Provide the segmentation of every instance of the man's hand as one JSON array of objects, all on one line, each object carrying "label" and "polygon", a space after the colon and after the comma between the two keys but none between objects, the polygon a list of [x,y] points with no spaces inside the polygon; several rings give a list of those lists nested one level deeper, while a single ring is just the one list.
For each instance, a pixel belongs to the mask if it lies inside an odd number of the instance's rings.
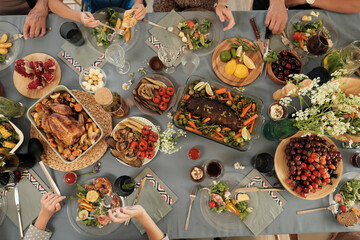
[{"label": "man's hand", "polygon": [[300,5],[306,4],[306,0],[285,0],[285,5],[287,8],[292,7],[294,7]]},{"label": "man's hand", "polygon": [[132,9],[136,9],[135,13],[135,17],[137,20],[141,20],[145,17],[146,13],[146,9],[143,4],[139,3],[135,3],[132,8]]},{"label": "man's hand", "polygon": [[235,23],[231,10],[230,10],[223,5],[219,4],[218,4],[215,10],[217,15],[218,15],[221,22],[224,22],[226,20],[228,22],[228,26],[227,26],[222,30],[226,31],[232,28],[235,24]]},{"label": "man's hand", "polygon": [[80,22],[84,25],[88,27],[89,27],[93,28],[98,26],[100,22],[99,20],[95,20],[95,19],[91,13],[89,12],[80,12]]},{"label": "man's hand", "polygon": [[269,27],[273,34],[281,34],[282,32],[285,28],[288,18],[288,16],[285,5],[284,0],[270,0],[270,6],[269,6],[265,22],[265,25]]},{"label": "man's hand", "polygon": [[25,40],[27,40],[30,35],[30,38],[34,38],[40,36],[44,36],[46,32],[46,21],[48,13],[48,8],[46,3],[46,5],[38,3],[39,4],[36,4],[34,8],[31,10],[26,18],[25,23],[23,28],[23,32]]}]

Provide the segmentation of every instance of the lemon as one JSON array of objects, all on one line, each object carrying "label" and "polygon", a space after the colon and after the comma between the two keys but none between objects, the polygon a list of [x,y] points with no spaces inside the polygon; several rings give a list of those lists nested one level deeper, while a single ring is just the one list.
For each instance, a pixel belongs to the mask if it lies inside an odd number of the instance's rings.
[{"label": "lemon", "polygon": [[90,190],[86,195],[86,200],[90,202],[95,202],[98,198],[100,196],[99,192],[98,192],[94,190]]},{"label": "lemon", "polygon": [[248,131],[246,127],[242,128],[242,129],[241,133],[244,140],[246,141],[251,139],[251,135],[249,131]]},{"label": "lemon", "polygon": [[230,61],[226,63],[225,68],[225,73],[229,76],[233,75],[237,66],[236,64],[236,60],[235,59],[231,59]]},{"label": "lemon", "polygon": [[251,59],[252,58],[249,58],[245,53],[244,57],[243,62],[244,60],[244,63],[248,69],[255,69],[256,67],[254,63]]},{"label": "lemon", "polygon": [[246,194],[245,194],[240,193],[236,195],[236,200],[239,202],[243,201],[247,201],[250,200],[249,196]]},{"label": "lemon", "polygon": [[328,62],[327,64],[328,60],[329,55],[328,55],[324,58],[323,62],[323,66],[327,71],[328,69]]},{"label": "lemon", "polygon": [[249,74],[248,68],[243,64],[238,64],[237,63],[236,68],[234,72],[234,75],[238,78],[244,78],[248,76]]}]

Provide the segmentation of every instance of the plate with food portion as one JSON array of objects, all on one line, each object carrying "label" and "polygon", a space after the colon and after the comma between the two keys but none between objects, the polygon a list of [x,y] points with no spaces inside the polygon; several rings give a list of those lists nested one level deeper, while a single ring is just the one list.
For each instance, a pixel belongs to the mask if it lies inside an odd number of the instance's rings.
[{"label": "plate with food portion", "polygon": [[298,13],[291,18],[288,22],[285,30],[287,35],[292,42],[294,46],[300,49],[310,57],[316,57],[321,56],[327,53],[333,49],[336,45],[338,38],[338,34],[335,26],[331,19],[326,15],[326,12],[317,10],[305,10]]},{"label": "plate with food portion", "polygon": [[15,61],[22,51],[24,43],[24,40],[21,38],[13,41],[13,37],[20,33],[20,31],[16,26],[11,23],[4,21],[0,21],[0,72],[8,67]]},{"label": "plate with food portion", "polygon": [[59,157],[65,164],[73,162],[80,158],[85,153],[101,140],[103,136],[103,132],[100,126],[74,95],[64,86],[60,85],[51,90],[51,91],[32,105],[27,112],[27,116],[31,123]]},{"label": "plate with food portion", "polygon": [[141,78],[139,82],[136,85],[133,91],[133,95],[135,102],[135,104],[143,113],[153,115],[160,115],[168,111],[173,106],[175,97],[175,89],[173,83],[166,77],[162,75],[158,74],[151,74]]},{"label": "plate with food portion", "polygon": [[346,227],[359,231],[360,229],[359,219],[360,217],[360,172],[349,172],[344,174],[340,182],[336,188],[329,196],[329,205],[336,205],[335,209],[332,212],[338,222]]},{"label": "plate with food portion", "polygon": [[48,91],[52,89],[58,85],[61,79],[61,70],[59,65],[57,61],[51,56],[47,54],[43,53],[35,53],[28,55],[21,59],[17,59],[15,63],[14,69],[13,80],[15,87],[23,96],[34,99],[38,99],[45,95]]},{"label": "plate with food portion", "polygon": [[103,26],[99,26],[91,29],[86,27],[86,37],[90,42],[95,49],[102,53],[104,53],[107,47],[113,44],[120,44],[123,48],[125,52],[132,48],[137,40],[139,36],[140,32],[139,24],[135,24],[138,23],[134,16],[134,10],[126,10],[116,7],[107,8],[101,9],[94,13],[94,18],[100,21],[105,24],[117,29],[121,29],[123,31],[123,35],[115,34],[113,30]]},{"label": "plate with food portion", "polygon": [[181,38],[182,42],[188,45],[187,48],[195,53],[200,56],[205,56],[213,52],[218,44],[220,44],[223,39],[224,35],[223,27],[216,14],[211,12],[194,12],[190,11],[180,13],[184,20],[178,23],[177,28],[179,31],[179,37]]},{"label": "plate with food portion", "polygon": [[260,52],[254,44],[250,41],[244,38],[236,37],[227,39],[218,45],[215,50],[212,57],[212,66],[215,73],[221,81],[233,86],[244,86],[249,84],[257,79],[261,72],[262,68],[262,64],[263,60]]},{"label": "plate with food portion", "polygon": [[106,142],[111,149],[111,154],[121,163],[127,166],[140,167],[148,163],[153,160],[157,153],[159,149],[160,142],[159,137],[159,133],[155,125],[150,121],[144,118],[140,117],[130,117],[123,120],[116,125],[111,134],[111,136],[106,138]]},{"label": "plate with food portion", "polygon": [[275,169],[278,178],[284,188],[296,197],[308,200],[314,200],[322,198],[329,195],[336,187],[339,183],[342,175],[343,167],[342,157],[338,149],[332,140],[325,136],[320,137],[314,134],[304,136],[305,132],[304,131],[300,131],[292,136],[281,141],[276,150],[274,159]]},{"label": "plate with food portion", "polygon": [[88,180],[83,183],[77,185],[73,192],[68,204],[67,211],[68,217],[72,226],[80,233],[91,237],[98,236],[105,236],[118,229],[121,223],[112,223],[108,215],[108,210],[111,210],[115,208],[124,206],[124,202],[122,197],[120,197],[113,193],[113,188],[111,183],[106,177],[98,177],[93,179]]},{"label": "plate with food portion", "polygon": [[264,121],[264,116],[262,115],[263,103],[261,99],[244,92],[238,91],[218,83],[206,79],[199,76],[190,76],[180,97],[177,103],[174,121],[175,126],[198,135],[223,144],[223,145],[228,146],[240,151],[245,151],[249,149],[253,141],[260,136],[261,128]]},{"label": "plate with food portion", "polygon": [[259,200],[256,193],[234,193],[231,191],[240,186],[240,182],[244,179],[245,175],[238,173],[226,173],[223,177],[216,181],[209,180],[205,183],[204,188],[201,189],[200,204],[201,211],[206,221],[213,227],[221,231],[228,232],[237,232],[247,227],[243,222],[249,214],[256,214],[256,210],[259,205]]}]

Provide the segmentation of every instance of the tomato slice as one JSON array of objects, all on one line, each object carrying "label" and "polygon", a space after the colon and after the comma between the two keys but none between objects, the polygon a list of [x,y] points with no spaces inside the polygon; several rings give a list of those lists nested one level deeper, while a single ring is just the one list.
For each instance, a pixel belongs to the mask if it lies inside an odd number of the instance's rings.
[{"label": "tomato slice", "polygon": [[130,145],[130,147],[134,150],[138,150],[139,146],[138,142],[134,141],[132,141]]},{"label": "tomato slice", "polygon": [[148,144],[146,140],[142,140],[139,145],[140,152],[141,151],[146,151],[148,147]]},{"label": "tomato slice", "polygon": [[158,134],[154,132],[151,132],[149,135],[149,140],[153,142],[156,142],[158,139]]},{"label": "tomato slice", "polygon": [[167,89],[165,88],[160,88],[158,93],[159,93],[160,96],[163,96],[166,92]]},{"label": "tomato slice", "polygon": [[152,150],[156,147],[155,146],[154,142],[150,141],[148,143],[148,149],[146,150]]},{"label": "tomato slice", "polygon": [[167,87],[166,94],[170,96],[172,96],[173,95],[175,91],[174,88],[170,87]]},{"label": "tomato slice", "polygon": [[152,150],[153,151],[147,151],[146,154],[146,158],[150,159],[154,159],[153,158],[155,154],[156,153]]},{"label": "tomato slice", "polygon": [[168,103],[170,100],[170,96],[166,94],[165,93],[162,97],[162,101],[166,103]]},{"label": "tomato slice", "polygon": [[195,25],[192,21],[188,20],[187,22],[186,20],[186,24],[187,24],[189,28],[196,28]]},{"label": "tomato slice", "polygon": [[153,102],[155,103],[159,103],[160,101],[161,100],[159,96],[156,96],[155,98],[155,95],[152,99]]},{"label": "tomato slice", "polygon": [[138,151],[137,153],[137,157],[141,160],[145,158],[146,154],[146,152],[144,151]]},{"label": "tomato slice", "polygon": [[165,111],[167,108],[167,103],[165,102],[161,102],[159,105],[159,109],[163,111]]}]

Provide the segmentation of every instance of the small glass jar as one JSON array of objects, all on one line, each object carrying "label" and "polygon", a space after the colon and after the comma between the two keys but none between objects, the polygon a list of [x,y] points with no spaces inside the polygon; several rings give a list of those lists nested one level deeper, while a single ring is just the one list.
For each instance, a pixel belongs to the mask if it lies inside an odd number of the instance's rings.
[{"label": "small glass jar", "polygon": [[63,180],[65,184],[70,185],[72,185],[76,183],[77,179],[77,174],[74,172],[66,172],[63,176]]},{"label": "small glass jar", "polygon": [[128,115],[129,111],[129,107],[125,100],[117,93],[115,92],[111,92],[109,89],[105,88],[101,88],[95,92],[95,99],[98,104],[100,104],[104,111],[110,113],[112,117],[121,118],[123,118]]},{"label": "small glass jar", "polygon": [[284,119],[288,116],[288,109],[279,103],[277,102],[273,102],[269,107],[268,112],[269,116],[272,120],[276,121]]},{"label": "small glass jar", "polygon": [[188,156],[190,160],[194,160],[194,161],[199,159],[201,155],[201,153],[199,149],[195,147],[194,147],[190,149],[188,153]]}]

